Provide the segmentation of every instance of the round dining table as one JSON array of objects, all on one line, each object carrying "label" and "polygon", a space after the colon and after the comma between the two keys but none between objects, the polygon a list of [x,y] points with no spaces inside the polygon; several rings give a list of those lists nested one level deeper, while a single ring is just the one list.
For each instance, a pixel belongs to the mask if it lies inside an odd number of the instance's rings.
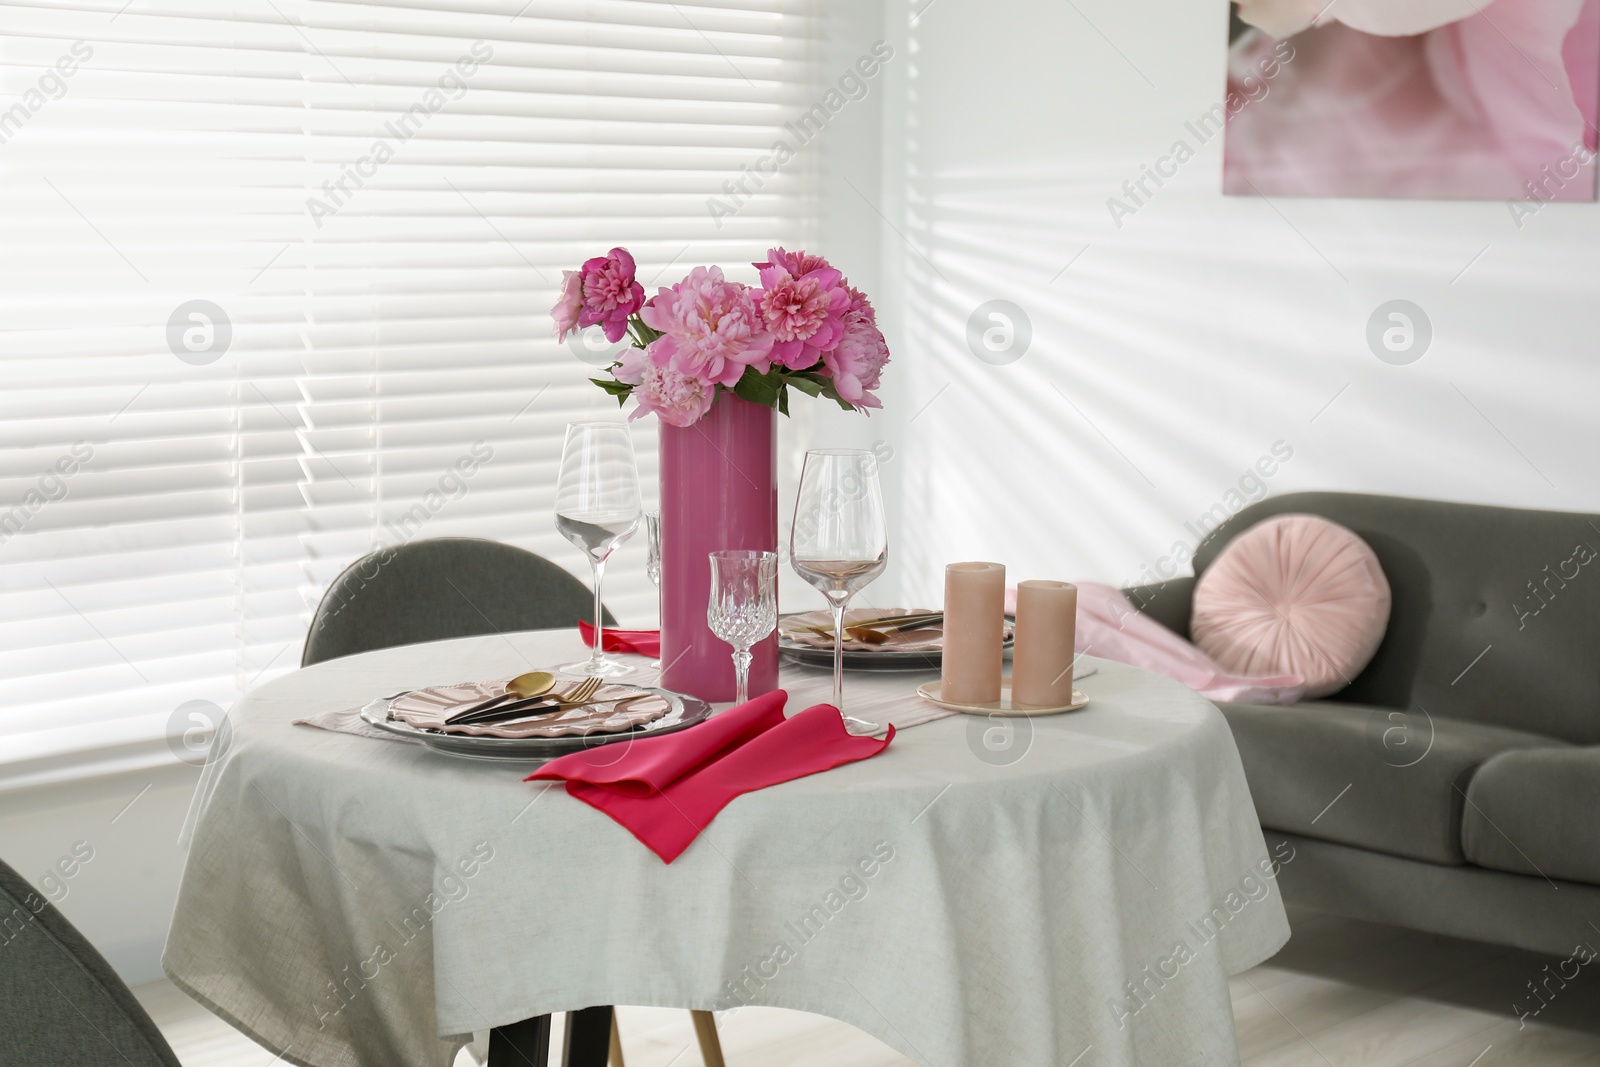
[{"label": "round dining table", "polygon": [[[932,720],[915,688],[936,674],[857,671],[846,676],[846,712],[901,728],[879,756],[739,796],[670,865],[559,782],[524,783],[530,764],[462,758],[372,731],[354,712],[381,695],[442,683],[497,678],[578,658],[585,650],[572,631],[506,633],[386,649],[320,663],[273,679],[241,699],[220,728],[184,831],[188,856],[163,962],[173,982],[287,1062],[316,1067],[445,1067],[473,1034],[600,1005],[643,1005],[719,1011],[760,1004],[832,1016],[877,1037],[923,1067],[1104,1067],[1239,1062],[1227,979],[1273,955],[1289,935],[1275,874],[1294,854],[1268,852],[1227,723],[1211,703],[1175,681],[1111,661],[1080,660],[1083,710],[1036,719],[954,714]],[[829,673],[786,664],[781,675],[789,715],[829,699]]]}]

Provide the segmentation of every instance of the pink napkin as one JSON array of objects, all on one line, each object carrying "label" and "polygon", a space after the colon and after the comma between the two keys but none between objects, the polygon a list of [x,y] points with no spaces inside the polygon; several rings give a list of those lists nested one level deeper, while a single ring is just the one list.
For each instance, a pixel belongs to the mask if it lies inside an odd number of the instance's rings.
[{"label": "pink napkin", "polygon": [[672,863],[727,804],[739,795],[874,756],[886,748],[896,733],[891,725],[885,738],[853,736],[846,731],[837,708],[819,704],[785,720],[786,691],[777,689],[681,732],[632,742],[615,743],[560,757],[523,780],[565,780],[568,793],[613,818],[667,863]]},{"label": "pink napkin", "polygon": [[[604,652],[635,653],[653,657],[660,657],[660,630],[623,630],[607,627],[604,632]],[[585,621],[579,619],[578,627],[583,643],[592,648],[594,644],[594,627]]]}]

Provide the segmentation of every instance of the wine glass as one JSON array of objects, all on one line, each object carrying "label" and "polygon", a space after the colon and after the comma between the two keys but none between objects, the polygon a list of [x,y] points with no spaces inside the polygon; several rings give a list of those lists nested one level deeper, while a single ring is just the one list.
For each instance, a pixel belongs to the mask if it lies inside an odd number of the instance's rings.
[{"label": "wine glass", "polygon": [[[643,515],[646,537],[647,554],[646,565],[647,576],[658,591],[658,603],[662,569],[660,535],[660,511],[646,511]],[[662,666],[661,659],[651,660],[650,667],[658,669]]]},{"label": "wine glass", "polygon": [[710,552],[710,595],[707,607],[707,621],[710,629],[718,638],[732,645],[736,680],[736,704],[743,704],[748,698],[748,673],[752,658],[750,647],[773,632],[777,619],[776,594],[777,558],[774,552],[750,550],[726,550]]},{"label": "wine glass", "polygon": [[659,588],[661,580],[660,515],[659,511],[645,511],[643,517],[647,539],[647,552],[646,569],[649,580]]},{"label": "wine glass", "polygon": [[[834,637],[834,704],[843,712],[842,700],[844,613],[852,596],[882,573],[887,563],[887,534],[875,453],[866,450],[826,449],[806,452],[791,532],[790,553],[792,568],[827,598],[832,612]],[[876,724],[846,717],[847,723],[876,730]]]},{"label": "wine glass", "polygon": [[590,558],[593,574],[595,642],[588,661],[563,665],[557,669],[570,673],[608,677],[631,674],[632,668],[603,653],[603,613],[601,591],[604,568],[609,555],[637,529],[642,509],[635,458],[627,425],[615,422],[568,424],[566,431],[556,492],[555,527]]}]

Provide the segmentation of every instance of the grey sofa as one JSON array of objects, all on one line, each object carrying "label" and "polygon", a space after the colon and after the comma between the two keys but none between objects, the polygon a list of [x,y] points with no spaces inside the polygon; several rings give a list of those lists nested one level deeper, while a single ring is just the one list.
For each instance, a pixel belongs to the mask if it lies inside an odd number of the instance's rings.
[{"label": "grey sofa", "polygon": [[[1373,547],[1393,590],[1389,629],[1372,662],[1346,689],[1327,699],[1286,707],[1220,704],[1235,738],[1270,849],[1285,841],[1295,850],[1279,879],[1286,901],[1316,910],[1566,956],[1579,944],[1600,946],[1600,517],[1352,494],[1306,493],[1267,499],[1246,508],[1210,531],[1195,553],[1194,572],[1200,576],[1232,537],[1263,519],[1288,512],[1320,515],[1351,528]],[[1187,638],[1194,578],[1181,578],[1127,591],[1141,610]]]}]

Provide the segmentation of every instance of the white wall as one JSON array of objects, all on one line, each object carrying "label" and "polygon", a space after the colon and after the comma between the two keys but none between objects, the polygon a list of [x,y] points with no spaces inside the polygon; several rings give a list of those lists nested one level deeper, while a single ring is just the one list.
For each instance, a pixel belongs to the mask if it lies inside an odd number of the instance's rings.
[{"label": "white wall", "polygon": [[[1600,267],[1600,206],[1549,205],[1518,232],[1504,203],[1222,198],[1220,138],[1212,141],[1119,230],[1105,204],[1224,93],[1227,3],[1168,0],[888,2],[885,33],[906,61],[889,65],[881,207],[893,224],[880,226],[885,287],[875,295],[893,314],[891,375],[900,390],[892,418],[904,493],[897,546],[906,598],[937,599],[944,562],[971,557],[1006,561],[1011,577],[1129,579],[1191,536],[1183,525],[1213,505],[1280,439],[1294,454],[1268,482],[1272,493],[1306,489],[1355,490],[1544,508],[1600,511],[1597,422],[1590,412],[1600,391],[1594,324]],[[1426,356],[1408,367],[1384,364],[1366,347],[1366,321],[1377,305],[1398,297],[1420,304],[1436,332]],[[964,341],[973,308],[994,297],[1012,300],[1028,313],[1034,337],[1025,357],[1007,367],[980,363]]]},{"label": "white wall", "polygon": [[160,977],[159,958],[174,907],[184,857],[177,840],[200,771],[175,763],[165,767],[17,791],[0,792],[0,856],[56,904],[130,984]]}]

